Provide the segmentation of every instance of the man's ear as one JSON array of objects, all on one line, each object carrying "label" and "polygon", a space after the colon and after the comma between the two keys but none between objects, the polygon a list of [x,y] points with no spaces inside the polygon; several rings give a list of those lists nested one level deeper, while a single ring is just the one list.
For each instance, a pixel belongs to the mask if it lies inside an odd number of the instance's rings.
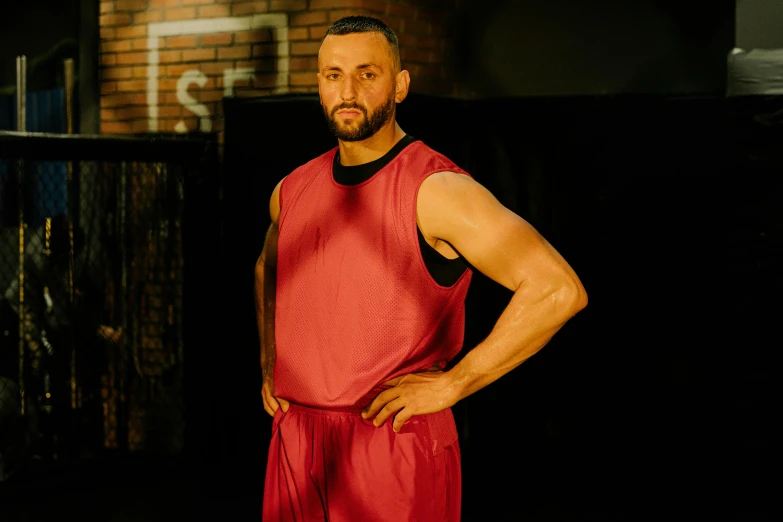
[{"label": "man's ear", "polygon": [[410,81],[410,73],[406,70],[402,70],[396,75],[395,84],[396,82],[395,89],[396,87],[395,99],[396,103],[401,103],[407,96],[409,91]]}]

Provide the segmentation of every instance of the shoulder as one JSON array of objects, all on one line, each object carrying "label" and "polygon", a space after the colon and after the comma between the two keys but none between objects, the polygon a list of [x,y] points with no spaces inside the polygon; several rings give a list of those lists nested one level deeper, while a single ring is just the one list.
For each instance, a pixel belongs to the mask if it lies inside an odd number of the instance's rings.
[{"label": "shoulder", "polygon": [[477,216],[484,212],[496,212],[501,205],[496,199],[493,194],[470,176],[461,172],[445,171],[438,171],[425,178],[421,184],[416,201],[417,216],[423,232],[426,230],[431,237],[446,239],[445,230],[457,227],[472,226],[476,224]]},{"label": "shoulder", "polygon": [[[321,171],[325,167],[329,165],[333,159],[337,149],[336,147],[298,167],[279,181],[275,187],[270,198],[269,206],[271,219],[273,223],[277,224],[283,204],[283,200],[287,199],[290,191],[296,192],[298,187],[305,185]],[[285,192],[285,196],[281,196],[281,192]]]},{"label": "shoulder", "polygon": [[419,206],[439,205],[446,204],[452,205],[461,202],[466,202],[482,188],[473,178],[466,173],[459,171],[444,170],[435,172],[427,176],[422,182],[419,190],[418,199]]}]

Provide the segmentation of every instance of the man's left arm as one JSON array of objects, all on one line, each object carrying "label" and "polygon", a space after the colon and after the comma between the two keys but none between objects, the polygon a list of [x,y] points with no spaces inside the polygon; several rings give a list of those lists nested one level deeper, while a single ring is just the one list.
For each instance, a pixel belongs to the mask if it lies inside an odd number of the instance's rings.
[{"label": "man's left arm", "polygon": [[425,234],[447,242],[474,267],[491,279],[514,292],[511,300],[487,338],[468,353],[460,362],[447,372],[425,372],[406,375],[387,382],[392,388],[383,392],[363,412],[364,418],[373,418],[377,427],[394,414],[394,428],[397,432],[411,416],[441,411],[498,379],[518,366],[545,346],[557,331],[587,304],[587,294],[575,272],[557,251],[526,221],[503,206],[489,191],[469,177],[449,172],[441,172],[428,177],[420,188],[417,206],[419,226]]}]

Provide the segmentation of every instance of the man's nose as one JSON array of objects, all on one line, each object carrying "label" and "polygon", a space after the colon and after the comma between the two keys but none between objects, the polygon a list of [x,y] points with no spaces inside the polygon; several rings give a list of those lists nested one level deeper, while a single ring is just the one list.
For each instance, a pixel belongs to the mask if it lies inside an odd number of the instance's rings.
[{"label": "man's nose", "polygon": [[356,99],[356,91],[354,81],[352,78],[348,77],[344,80],[342,87],[341,95],[342,99],[348,101]]}]

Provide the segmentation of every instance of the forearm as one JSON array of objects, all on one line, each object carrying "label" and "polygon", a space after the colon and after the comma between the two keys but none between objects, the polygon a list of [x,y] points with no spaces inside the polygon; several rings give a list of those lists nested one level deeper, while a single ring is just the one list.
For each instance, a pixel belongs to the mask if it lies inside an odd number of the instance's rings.
[{"label": "forearm", "polygon": [[457,401],[472,394],[498,379],[524,362],[545,346],[559,329],[574,315],[586,305],[586,296],[581,285],[565,284],[542,291],[541,287],[527,286],[523,284],[515,293],[490,334],[485,340],[473,349],[449,372],[451,383],[451,390]]},{"label": "forearm", "polygon": [[257,322],[260,344],[260,355],[262,368],[266,369],[273,365],[275,356],[275,337],[274,333],[276,270],[260,262],[256,267],[256,282],[255,289]]},{"label": "forearm", "polygon": [[255,271],[255,302],[257,323],[260,345],[260,360],[262,368],[265,372],[273,366],[275,358],[275,332],[274,327],[275,323],[276,281],[276,246],[277,240],[276,227],[272,226],[268,232],[263,251],[256,264]]}]

